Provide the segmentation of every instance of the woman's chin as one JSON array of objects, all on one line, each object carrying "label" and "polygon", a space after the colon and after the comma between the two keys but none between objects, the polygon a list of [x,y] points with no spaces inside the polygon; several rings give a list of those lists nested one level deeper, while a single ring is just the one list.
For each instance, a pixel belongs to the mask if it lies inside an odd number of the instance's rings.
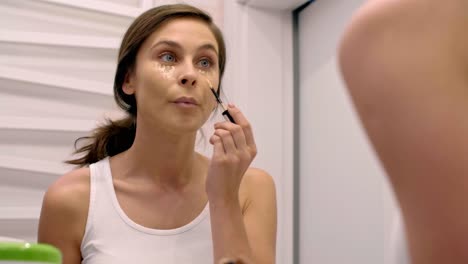
[{"label": "woman's chin", "polygon": [[198,121],[193,118],[187,119],[189,118],[174,118],[174,119],[171,123],[171,127],[173,127],[174,131],[177,131],[183,133],[196,133],[202,126],[202,124]]}]

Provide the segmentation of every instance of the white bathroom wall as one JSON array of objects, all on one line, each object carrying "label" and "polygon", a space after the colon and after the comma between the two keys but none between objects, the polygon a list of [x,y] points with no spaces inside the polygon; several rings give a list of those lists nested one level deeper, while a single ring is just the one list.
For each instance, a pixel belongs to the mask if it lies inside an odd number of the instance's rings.
[{"label": "white bathroom wall", "polygon": [[[93,1],[81,6],[79,1],[72,1],[68,4],[63,4],[59,1],[19,1],[7,0],[0,3],[0,99],[0,235],[15,237],[31,241],[36,239],[37,223],[43,194],[48,185],[60,175],[71,168],[60,163],[69,157],[74,139],[90,130],[101,116],[114,110],[111,94],[113,67],[118,41],[123,29],[131,22],[131,15],[118,5],[102,3],[93,6]],[[107,12],[100,12],[106,7]]]},{"label": "white bathroom wall", "polygon": [[233,36],[227,39],[228,51],[228,62],[225,87],[229,92],[231,101],[237,104],[249,119],[253,127],[259,152],[252,165],[266,170],[274,177],[277,191],[278,211],[277,264],[290,264],[293,260],[293,138],[293,118],[292,43],[292,13],[291,9],[276,8],[265,5],[260,6],[247,4],[240,5],[233,1],[225,1],[225,25],[226,36]]}]

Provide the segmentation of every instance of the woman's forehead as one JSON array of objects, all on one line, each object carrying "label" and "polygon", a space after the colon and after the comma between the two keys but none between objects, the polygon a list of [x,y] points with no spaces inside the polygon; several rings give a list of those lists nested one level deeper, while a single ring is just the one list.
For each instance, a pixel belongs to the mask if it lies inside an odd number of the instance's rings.
[{"label": "woman's forehead", "polygon": [[215,52],[218,53],[218,45],[215,37],[208,24],[200,19],[190,18],[176,18],[178,19],[173,19],[165,23],[151,34],[147,40],[148,47],[150,48],[159,42],[171,43],[170,42],[176,43],[183,47],[187,45],[198,47],[211,45],[215,48]]}]

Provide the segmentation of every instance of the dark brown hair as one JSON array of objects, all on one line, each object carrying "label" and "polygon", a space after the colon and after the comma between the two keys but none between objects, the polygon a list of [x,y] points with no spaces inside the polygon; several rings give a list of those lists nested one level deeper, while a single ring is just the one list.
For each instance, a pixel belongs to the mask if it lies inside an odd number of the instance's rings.
[{"label": "dark brown hair", "polygon": [[[139,50],[143,42],[155,31],[165,24],[174,19],[181,18],[193,18],[198,19],[206,23],[214,35],[218,45],[219,51],[219,59],[220,84],[224,72],[226,57],[226,50],[224,40],[221,32],[217,26],[213,23],[212,19],[208,14],[201,10],[192,6],[182,4],[160,6],[149,10],[140,15],[130,26],[125,34],[120,47],[118,57],[118,62],[114,82],[114,98],[118,106],[127,112],[128,116],[120,120],[114,121],[107,119],[105,124],[95,129],[90,136],[78,138],[75,142],[75,150],[74,154],[85,154],[81,157],[76,159],[66,161],[66,163],[72,164],[80,166],[85,166],[96,162],[108,156],[113,156],[130,148],[134,141],[136,128],[137,103],[134,95],[129,95],[124,93],[122,88],[127,74],[135,69],[136,57]],[[87,142],[84,146],[77,148],[77,144],[83,140]]]}]

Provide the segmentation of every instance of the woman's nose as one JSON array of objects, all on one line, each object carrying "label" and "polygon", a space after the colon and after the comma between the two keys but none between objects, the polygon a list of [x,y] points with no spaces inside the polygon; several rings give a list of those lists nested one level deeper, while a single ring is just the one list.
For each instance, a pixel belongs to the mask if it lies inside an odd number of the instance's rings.
[{"label": "woman's nose", "polygon": [[191,63],[189,64],[187,63],[183,68],[180,75],[178,80],[180,85],[184,87],[194,87],[197,83],[197,79],[198,75],[196,70],[192,64]]}]

